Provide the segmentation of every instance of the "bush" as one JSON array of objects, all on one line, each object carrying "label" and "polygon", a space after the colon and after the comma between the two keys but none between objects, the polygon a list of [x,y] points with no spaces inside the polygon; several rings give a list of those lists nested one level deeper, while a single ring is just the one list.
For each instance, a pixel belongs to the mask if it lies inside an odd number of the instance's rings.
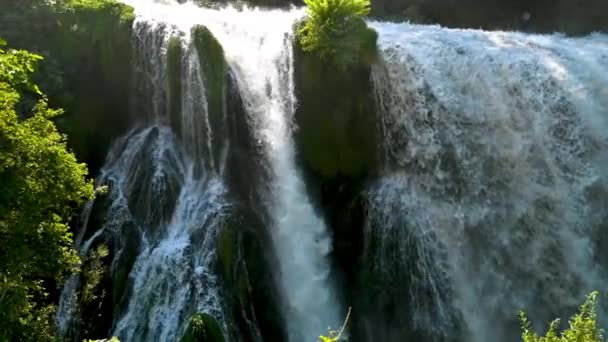
[{"label": "bush", "polygon": [[[0,341],[54,341],[53,321],[54,307],[49,294],[54,288],[53,284],[60,283],[66,275],[75,270],[80,262],[76,252],[72,247],[72,235],[69,230],[68,222],[82,203],[93,197],[93,183],[87,179],[87,166],[77,162],[74,155],[68,151],[64,136],[58,133],[52,120],[62,112],[50,108],[37,86],[29,78],[41,57],[26,51],[6,49],[4,41],[0,40],[0,190],[0,253],[0,337]],[[23,104],[24,95],[37,97],[37,101],[27,110],[25,118],[18,115],[17,107]]]},{"label": "bush", "polygon": [[584,304],[580,307],[580,311],[569,320],[569,328],[565,330],[559,335],[557,331],[560,322],[559,318],[555,320],[549,325],[549,329],[544,337],[538,335],[532,331],[530,322],[524,313],[520,311],[520,320],[523,330],[522,337],[524,342],[604,342],[603,332],[597,325],[596,304],[597,306],[597,292],[593,292],[587,298]]},{"label": "bush", "polygon": [[307,52],[315,52],[323,61],[330,61],[337,66],[346,68],[358,62],[360,58],[368,56],[371,49],[375,55],[376,37],[376,32],[368,28],[363,18],[370,13],[370,0],[305,0],[308,16],[306,20],[297,31],[302,49]]}]

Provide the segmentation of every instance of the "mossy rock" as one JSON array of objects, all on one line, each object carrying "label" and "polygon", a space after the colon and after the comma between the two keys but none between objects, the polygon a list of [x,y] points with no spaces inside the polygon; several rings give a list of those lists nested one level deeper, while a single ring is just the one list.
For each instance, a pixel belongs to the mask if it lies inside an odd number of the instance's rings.
[{"label": "mossy rock", "polygon": [[314,56],[325,64],[331,64],[332,69],[344,73],[356,68],[374,63],[378,57],[377,42],[378,36],[374,29],[369,28],[362,17],[341,17],[337,14],[335,18],[331,17],[327,20],[334,24],[321,25],[317,20],[307,19],[297,22],[294,26],[294,30],[297,34],[299,47],[304,51]]},{"label": "mossy rock", "polygon": [[226,82],[227,64],[224,58],[224,53],[221,45],[209,30],[205,27],[201,25],[197,25],[192,28],[192,41],[197,51],[200,62],[202,74],[205,85],[209,110],[212,115],[216,115],[223,112],[224,99],[223,97],[225,90]]},{"label": "mossy rock", "polygon": [[185,333],[180,342],[224,342],[225,340],[220,325],[214,317],[205,313],[200,313],[195,315],[191,318]]},{"label": "mossy rock", "polygon": [[362,179],[377,169],[379,145],[377,120],[371,80],[371,65],[376,61],[376,33],[372,30],[366,30],[366,43],[362,44],[357,56],[352,58],[353,64],[346,68],[337,67],[332,60],[325,60],[313,52],[304,52],[297,41],[295,48],[295,72],[296,90],[299,101],[299,105],[295,115],[299,129],[296,134],[296,140],[301,154],[300,158],[305,164],[306,168],[325,180],[332,180],[342,177],[353,179]]},{"label": "mossy rock", "polygon": [[[214,132],[212,144],[215,146],[221,146],[224,138],[219,132],[226,132],[226,127],[224,127],[224,118],[226,114],[226,94],[228,74],[228,67],[224,57],[224,52],[221,45],[209,30],[209,29],[201,25],[196,25],[191,29],[192,41],[197,52],[200,64],[202,76],[205,87],[205,91],[210,124],[213,132]],[[218,166],[220,157],[220,149],[216,149],[214,159]]]},{"label": "mossy rock", "polygon": [[80,160],[85,160],[94,171],[101,166],[111,142],[126,131],[130,124],[129,107],[131,90],[132,60],[132,26],[134,18],[133,8],[112,0],[99,1],[81,0],[74,0],[57,5],[55,30],[48,35],[50,53],[59,63],[65,76],[65,84],[69,89],[70,96],[59,99],[55,104],[66,109],[66,115],[61,118],[60,127],[68,134],[69,142]]},{"label": "mossy rock", "polygon": [[178,136],[181,136],[181,126],[182,88],[182,69],[183,65],[182,60],[184,53],[181,40],[178,36],[173,36],[168,39],[166,60],[167,62],[167,74],[169,98],[169,102],[171,123]]},{"label": "mossy rock", "polygon": [[232,316],[240,336],[245,340],[255,340],[259,338],[255,330],[251,330],[251,325],[255,324],[264,340],[275,341],[281,341],[286,340],[283,318],[280,308],[277,285],[273,276],[273,270],[276,265],[272,256],[271,243],[262,224],[253,213],[245,214],[241,212],[233,217],[224,228],[218,237],[218,244],[219,272],[223,278],[227,306]]}]

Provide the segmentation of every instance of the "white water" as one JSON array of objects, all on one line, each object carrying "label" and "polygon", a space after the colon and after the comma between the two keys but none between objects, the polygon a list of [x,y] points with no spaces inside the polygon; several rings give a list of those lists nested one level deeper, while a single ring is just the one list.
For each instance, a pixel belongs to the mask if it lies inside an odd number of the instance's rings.
[{"label": "white water", "polygon": [[[182,33],[187,41],[190,30],[194,25],[204,25],[211,31],[223,47],[226,59],[236,76],[249,120],[254,127],[258,138],[267,146],[267,154],[274,178],[271,192],[267,197],[269,210],[274,222],[272,234],[280,265],[280,281],[287,306],[285,312],[290,341],[312,341],[329,326],[337,327],[340,322],[340,312],[334,287],[331,281],[328,257],[331,246],[331,240],[323,220],[315,213],[305,190],[304,183],[295,165],[292,136],[293,126],[292,120],[296,103],[293,80],[292,32],[295,21],[304,14],[301,10],[282,11],[272,10],[246,9],[239,11],[231,7],[219,10],[203,9],[190,3],[182,4],[141,0],[128,0],[123,1],[135,7],[139,22],[146,22],[152,25],[165,25]],[[122,320],[127,323],[129,315]],[[121,323],[116,331],[121,332]]]},{"label": "white water", "polygon": [[518,310],[525,308],[533,319],[542,324],[556,317],[569,315],[593,288],[608,295],[607,261],[600,259],[605,251],[595,243],[604,235],[608,218],[608,79],[608,36],[600,35],[572,39],[557,35],[540,36],[515,33],[443,29],[438,27],[372,22],[371,26],[379,32],[379,45],[384,64],[376,67],[373,74],[378,103],[382,111],[381,125],[385,146],[384,176],[368,193],[370,220],[366,229],[366,254],[378,274],[386,279],[401,272],[412,272],[408,301],[417,328],[435,336],[453,336],[455,322],[462,326],[460,339],[468,341],[513,341],[519,338],[516,320]]},{"label": "white water", "polygon": [[[115,143],[97,180],[98,184],[108,184],[110,189],[108,208],[101,227],[80,248],[81,255],[86,256],[91,245],[104,237],[103,241],[112,241],[113,248],[111,270],[113,277],[126,265],[125,255],[135,255],[135,260],[127,282],[128,300],[123,312],[114,312],[113,334],[126,341],[178,341],[183,333],[192,314],[204,312],[213,316],[227,329],[220,289],[216,275],[216,236],[231,212],[231,205],[226,198],[226,187],[221,173],[223,166],[216,166],[213,160],[213,151],[224,149],[228,146],[212,146],[210,125],[203,80],[196,52],[185,37],[181,37],[184,53],[181,72],[182,98],[173,100],[181,101],[183,110],[178,114],[181,125],[179,137],[171,127],[166,56],[169,36],[179,36],[179,31],[160,23],[136,20],[134,30],[136,94],[143,128],[136,128]],[[72,277],[62,296],[58,320],[59,329],[65,334],[77,313],[74,308],[79,281],[78,277]],[[86,210],[83,231],[85,232],[90,210]]]},{"label": "white water", "polygon": [[[116,324],[114,333],[122,339],[132,341],[172,341],[178,339],[191,315],[198,312],[206,312],[221,320],[223,316],[219,288],[214,271],[216,257],[215,252],[216,235],[229,211],[229,205],[224,198],[225,189],[221,180],[212,174],[194,177],[194,163],[180,160],[179,152],[174,150],[176,144],[169,128],[153,126],[129,138],[128,144],[118,162],[111,170],[122,170],[109,177],[124,189],[133,188],[133,181],[130,177],[143,175],[136,173],[127,174],[127,178],[122,178],[123,172],[134,168],[152,166],[150,184],[153,197],[149,199],[151,207],[143,210],[152,213],[159,210],[153,207],[173,206],[168,215],[159,215],[158,227],[154,227],[154,222],[146,222],[147,227],[143,227],[139,254],[131,271],[132,289],[127,309]],[[144,145],[150,143],[150,136],[159,133],[158,138],[152,141],[152,151],[158,152],[153,158],[152,165],[134,166],[142,161],[137,157],[131,159],[129,151],[139,152]],[[139,196],[131,192],[125,194],[128,199]],[[175,199],[168,198],[177,195]]]}]

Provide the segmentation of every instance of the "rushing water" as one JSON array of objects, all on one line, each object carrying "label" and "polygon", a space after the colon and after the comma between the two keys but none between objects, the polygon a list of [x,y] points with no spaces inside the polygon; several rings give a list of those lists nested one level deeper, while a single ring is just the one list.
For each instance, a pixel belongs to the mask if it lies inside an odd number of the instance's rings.
[{"label": "rushing water", "polygon": [[[226,187],[221,172],[223,168],[214,164],[212,151],[225,148],[221,146],[211,147],[211,131],[201,70],[195,50],[187,40],[181,39],[185,53],[181,73],[182,93],[179,134],[171,126],[170,105],[167,81],[167,46],[169,38],[180,33],[164,24],[136,20],[134,30],[136,88],[135,93],[142,97],[136,101],[143,127],[135,129],[115,143],[96,183],[109,186],[108,205],[101,227],[79,248],[84,258],[93,242],[108,233],[113,244],[112,276],[116,277],[125,262],[125,255],[135,255],[134,262],[129,275],[129,295],[123,312],[115,312],[113,333],[126,341],[178,341],[190,318],[194,313],[205,312],[224,322],[220,288],[215,274],[216,256],[216,236],[230,214],[231,205],[226,198]],[[75,291],[78,285],[78,277],[72,277],[64,290],[58,316],[58,327],[66,334],[74,314]],[[91,210],[87,206],[82,232],[87,231],[87,223]]]},{"label": "rushing water", "polygon": [[469,341],[514,341],[519,338],[516,319],[518,310],[525,308],[532,318],[544,324],[557,316],[569,315],[592,289],[608,294],[604,237],[608,215],[608,71],[608,37],[601,35],[572,39],[557,35],[528,35],[517,33],[443,29],[439,27],[373,22],[371,26],[379,32],[379,46],[383,62],[372,71],[384,139],[384,174],[368,192],[368,221],[366,227],[366,256],[378,278],[388,281],[397,273],[410,273],[406,299],[415,327],[440,340],[446,338]]},{"label": "rushing water", "polygon": [[[312,341],[329,326],[338,326],[341,312],[331,279],[328,257],[332,243],[324,222],[314,211],[294,161],[293,118],[296,102],[294,94],[292,39],[293,24],[303,13],[299,10],[289,11],[227,8],[219,10],[203,9],[192,4],[142,0],[123,1],[135,7],[137,16],[134,28],[136,90],[143,115],[152,126],[135,130],[115,146],[98,181],[111,184],[112,207],[117,206],[139,226],[141,246],[129,277],[132,286],[126,310],[118,318],[112,331],[126,341],[174,341],[183,333],[188,317],[195,312],[206,312],[225,322],[217,281],[212,269],[215,259],[215,238],[230,210],[223,177],[225,160],[213,157],[221,149],[224,156],[229,153],[229,141],[223,141],[220,146],[211,146],[218,140],[210,122],[202,67],[190,37],[192,28],[198,24],[207,27],[222,45],[226,59],[238,84],[249,124],[253,127],[257,139],[265,148],[268,167],[271,171],[272,184],[260,190],[272,220],[270,230],[280,267],[278,277],[283,293],[276,293],[282,297],[290,341]],[[182,97],[178,131],[170,125],[176,121],[172,116],[167,59],[170,37],[178,37],[183,48],[181,79]],[[65,294],[65,311],[59,314],[60,325],[71,310]],[[107,227],[117,214],[110,209]],[[74,291],[72,285],[63,292]],[[139,212],[132,213],[134,205]]]},{"label": "rushing water", "polygon": [[[394,309],[404,317],[374,317],[381,325],[372,326],[363,340],[402,341],[403,331],[416,330],[427,340],[492,341],[504,342],[518,340],[517,311],[524,308],[537,323],[570,314],[592,288],[608,294],[606,223],[608,219],[608,64],[608,37],[600,34],[576,39],[555,35],[539,36],[514,33],[443,29],[439,27],[370,22],[378,33],[381,58],[372,73],[384,151],[380,175],[367,189],[362,269],[372,275],[369,288],[381,288],[382,294],[369,300],[379,306],[378,312]],[[324,221],[314,210],[294,161],[293,117],[297,101],[294,94],[293,25],[303,14],[301,10],[204,9],[188,3],[154,0],[123,0],[137,9],[134,27],[135,106],[140,125],[115,143],[96,182],[109,185],[109,195],[85,208],[77,245],[84,259],[100,241],[112,241],[111,275],[117,279],[129,263],[126,296],[113,314],[112,333],[127,341],[178,341],[193,313],[205,312],[217,318],[228,337],[231,316],[225,310],[220,279],[215,275],[217,235],[234,212],[225,173],[232,143],[225,131],[227,114],[209,106],[204,64],[190,36],[195,25],[205,25],[221,44],[257,144],[264,147],[264,162],[271,175],[270,182],[257,190],[270,219],[269,230],[279,264],[280,301],[291,342],[312,341],[329,326],[339,325],[341,311],[328,260],[332,241]],[[57,319],[58,329],[68,336],[77,316],[80,277],[72,276],[63,291]],[[167,62],[171,42],[181,45],[180,70],[171,70]],[[171,71],[179,77],[179,98],[170,90]],[[88,230],[90,218],[101,226]],[[98,206],[104,207],[101,219]]]}]

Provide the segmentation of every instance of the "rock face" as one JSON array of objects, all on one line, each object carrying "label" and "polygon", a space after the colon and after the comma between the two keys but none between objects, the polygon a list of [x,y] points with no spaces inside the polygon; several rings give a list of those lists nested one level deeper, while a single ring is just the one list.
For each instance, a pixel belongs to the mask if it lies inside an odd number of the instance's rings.
[{"label": "rock face", "polygon": [[[305,53],[296,42],[295,53],[295,72],[296,94],[299,102],[295,117],[298,128],[295,138],[301,158],[307,169],[317,176],[327,181],[343,178],[355,180],[365,178],[374,169],[378,156],[376,121],[370,78],[371,64],[373,60],[373,52],[362,58],[357,58],[357,63],[345,69],[321,59],[314,53]],[[370,45],[375,48],[375,34]]]},{"label": "rock face", "polygon": [[282,341],[286,340],[282,315],[280,311],[278,291],[273,273],[276,266],[276,261],[272,251],[270,239],[261,222],[251,213],[247,214],[247,209],[241,209],[242,213],[233,218],[221,233],[218,240],[219,272],[224,280],[227,309],[233,318],[234,328],[240,341],[256,341],[261,338],[271,341]]},{"label": "rock face", "polygon": [[332,258],[340,271],[339,280],[342,284],[345,301],[353,307],[351,318],[351,340],[356,341],[381,340],[386,336],[367,336],[367,325],[379,323],[372,320],[373,315],[388,317],[385,312],[375,312],[375,301],[381,299],[377,294],[382,293],[369,288],[372,284],[362,270],[365,266],[362,253],[366,215],[366,204],[363,192],[379,171],[380,159],[380,132],[371,76],[372,65],[377,62],[375,55],[376,37],[374,33],[369,51],[363,51],[356,64],[346,69],[320,59],[316,54],[304,52],[296,42],[295,55],[295,78],[298,106],[295,119],[298,127],[296,138],[300,162],[307,175],[310,191],[314,193],[334,237]]},{"label": "rock face", "polygon": [[129,97],[132,71],[131,58],[131,30],[134,17],[133,8],[111,1],[106,1],[95,7],[77,3],[73,7],[62,10],[57,14],[60,24],[53,39],[51,54],[58,60],[64,68],[66,83],[71,96],[58,103],[67,110],[63,125],[69,136],[71,145],[79,158],[88,162],[93,171],[100,167],[111,142],[128,128],[130,122],[129,113]]}]

